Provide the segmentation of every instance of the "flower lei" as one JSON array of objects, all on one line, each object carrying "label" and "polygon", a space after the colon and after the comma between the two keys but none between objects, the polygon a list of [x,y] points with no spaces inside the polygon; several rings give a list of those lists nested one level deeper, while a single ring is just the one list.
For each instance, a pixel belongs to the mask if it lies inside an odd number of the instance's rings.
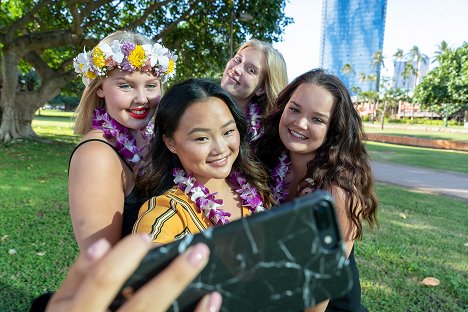
[{"label": "flower lei", "polygon": [[[191,200],[196,204],[199,212],[203,211],[205,215],[209,218],[211,222],[217,225],[229,223],[228,217],[232,215],[224,211],[220,208],[223,204],[223,200],[215,198],[216,193],[210,193],[208,189],[203,185],[197,182],[195,178],[191,174],[187,174],[183,169],[175,168],[173,170],[174,181],[178,188],[188,195]],[[230,180],[242,200],[242,205],[248,208],[252,214],[266,210],[263,206],[263,201],[257,191],[242,175],[235,171],[233,171],[229,177]]]},{"label": "flower lei", "polygon": [[283,151],[279,158],[279,162],[277,166],[273,169],[272,176],[274,183],[272,190],[273,196],[278,203],[283,203],[288,195],[289,194],[287,190],[289,183],[285,181],[285,177],[289,171],[291,163],[287,152]]},{"label": "flower lei", "polygon": [[248,106],[247,113],[246,111],[246,116],[248,123],[248,127],[249,127],[248,131],[250,140],[252,142],[258,139],[263,133],[263,128],[261,127],[261,123],[262,117],[260,107],[257,103],[256,103],[251,102]]},{"label": "flower lei", "polygon": [[143,160],[139,153],[153,140],[154,127],[154,123],[152,122],[140,130],[142,136],[148,143],[143,147],[141,149],[137,147],[135,137],[129,132],[128,128],[124,127],[109,115],[104,108],[98,108],[93,111],[92,128],[94,129],[103,131],[105,139],[115,138],[115,147],[119,153],[126,161],[135,165],[135,167],[142,167]]},{"label": "flower lei", "polygon": [[168,77],[172,77],[175,72],[175,63],[177,56],[172,54],[168,49],[157,43],[152,45],[148,44],[139,45],[132,42],[114,40],[111,45],[107,44],[101,44],[89,51],[84,50],[84,52],[79,54],[73,61],[75,72],[79,74],[82,78],[83,83],[87,86],[91,81],[97,77],[106,77],[107,73],[116,68],[131,73],[138,70],[144,73],[150,73],[158,77],[163,81]]}]

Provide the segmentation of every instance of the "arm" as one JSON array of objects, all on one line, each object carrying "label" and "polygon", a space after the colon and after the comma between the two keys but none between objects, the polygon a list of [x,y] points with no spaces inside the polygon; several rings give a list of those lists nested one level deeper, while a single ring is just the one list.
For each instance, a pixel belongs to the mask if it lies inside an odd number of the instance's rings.
[{"label": "arm", "polygon": [[183,212],[183,211],[178,202],[165,194],[152,198],[143,204],[139,211],[137,220],[134,225],[132,234],[144,234],[150,236],[154,244],[161,245],[174,241],[178,235],[183,235],[183,234],[187,228],[187,221]]},{"label": "arm", "polygon": [[[343,239],[345,243],[346,249],[346,256],[349,257],[354,243],[354,237],[355,231],[354,226],[351,220],[348,216],[349,197],[343,189],[334,185],[331,190],[331,193],[334,199],[336,208],[337,216]],[[306,312],[324,312],[328,304],[329,300],[326,300],[311,308],[305,309]]]},{"label": "arm", "polygon": [[[137,267],[139,263],[150,247],[148,239],[143,236],[128,236],[111,249],[107,241],[102,239],[93,244],[86,252],[82,252],[70,269],[66,278],[59,289],[51,299],[47,306],[47,311],[51,312],[66,311],[105,311],[118,292],[121,286]],[[185,288],[198,274],[208,262],[209,250],[205,244],[197,244],[190,248],[183,254],[179,256],[162,272],[135,293],[124,304],[118,311],[165,311]],[[221,296],[217,293],[211,293],[202,298],[195,311],[219,311],[221,304]],[[156,305],[154,294],[158,294]]]},{"label": "arm", "polygon": [[105,238],[113,245],[120,239],[122,227],[122,216],[126,185],[133,187],[134,179],[127,167],[127,174],[116,152],[105,144],[98,142],[88,142],[77,149],[71,160],[69,172],[69,198],[70,212],[74,231],[80,250],[86,250],[91,243],[101,238]]}]

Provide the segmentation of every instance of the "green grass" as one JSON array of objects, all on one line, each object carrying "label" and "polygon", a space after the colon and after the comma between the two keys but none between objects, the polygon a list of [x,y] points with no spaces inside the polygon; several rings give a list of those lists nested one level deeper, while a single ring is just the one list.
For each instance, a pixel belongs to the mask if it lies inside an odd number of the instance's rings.
[{"label": "green grass", "polygon": [[[368,125],[364,127],[366,133],[372,133],[388,135],[395,136],[404,136],[421,138],[426,139],[448,140],[455,141],[468,142],[468,133],[464,132],[429,131],[424,129],[432,126],[416,126],[422,129],[411,129],[397,128],[391,125],[384,125],[384,129],[382,130],[378,127],[372,127]],[[465,129],[462,127],[452,127],[449,129]],[[396,127],[406,127],[403,125],[399,125]],[[431,127],[434,128],[434,126]]]},{"label": "green grass", "polygon": [[[376,232],[365,231],[363,241],[357,243],[357,262],[360,270],[363,293],[363,302],[370,311],[465,311],[468,307],[468,246],[468,224],[466,216],[467,201],[442,196],[423,194],[388,185],[378,184],[377,191],[380,203],[379,211],[380,227]],[[426,277],[434,277],[440,279],[440,285],[436,287],[423,286],[420,282]]]},{"label": "green grass", "polygon": [[[468,275],[467,258],[468,227],[466,216],[466,201],[442,196],[418,193],[378,183],[377,191],[380,202],[379,212],[380,228],[377,232],[365,231],[363,240],[356,243],[356,256],[361,275],[364,304],[372,311],[465,311],[468,307]],[[67,268],[73,261],[78,251],[74,238],[68,210],[67,181],[68,158],[78,138],[67,135],[72,130],[63,126],[55,127],[47,123],[33,128],[46,138],[34,140],[21,140],[0,146],[0,283],[0,311],[27,311],[32,299],[46,291],[56,289],[65,276]],[[438,278],[442,283],[437,287],[422,286],[419,282],[428,275]],[[452,158],[447,158],[451,163],[456,161]]]},{"label": "green grass", "polygon": [[406,146],[367,141],[366,146],[371,159],[377,161],[390,162],[433,169],[456,172],[461,173],[468,174],[468,152],[449,151],[445,150]]}]

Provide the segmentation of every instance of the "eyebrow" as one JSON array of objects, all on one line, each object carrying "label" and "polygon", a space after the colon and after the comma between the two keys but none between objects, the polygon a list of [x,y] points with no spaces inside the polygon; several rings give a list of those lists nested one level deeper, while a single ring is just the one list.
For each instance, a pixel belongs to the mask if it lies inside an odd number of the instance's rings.
[{"label": "eyebrow", "polygon": [[[197,132],[208,132],[211,130],[208,128],[194,128],[187,134],[190,135]],[[225,128],[232,124],[236,124],[234,120],[233,119],[224,124],[221,128]]]},{"label": "eyebrow", "polygon": [[[314,110],[314,114],[327,118],[331,117],[330,116],[330,115],[315,111]],[[301,108],[303,107],[298,103],[292,100],[291,99],[291,103],[292,103],[297,106]]]}]

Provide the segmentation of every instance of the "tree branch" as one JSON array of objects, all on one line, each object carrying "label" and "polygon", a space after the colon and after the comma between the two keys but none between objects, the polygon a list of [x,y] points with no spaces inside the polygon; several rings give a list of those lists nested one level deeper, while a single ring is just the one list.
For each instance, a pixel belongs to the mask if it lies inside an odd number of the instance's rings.
[{"label": "tree branch", "polygon": [[26,24],[33,19],[36,13],[46,6],[52,3],[54,1],[46,0],[42,0],[37,3],[32,9],[26,12],[26,14],[21,17],[17,20],[11,24],[6,33],[5,39],[10,42],[12,41],[18,29],[22,28]]}]

